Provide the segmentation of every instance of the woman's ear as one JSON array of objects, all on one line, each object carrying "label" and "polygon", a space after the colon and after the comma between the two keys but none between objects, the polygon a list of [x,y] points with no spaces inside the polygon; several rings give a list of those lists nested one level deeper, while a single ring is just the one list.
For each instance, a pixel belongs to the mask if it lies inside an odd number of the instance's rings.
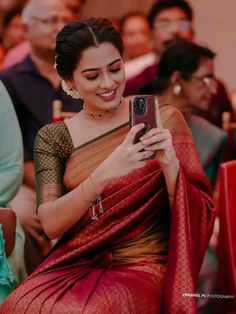
[{"label": "woman's ear", "polygon": [[173,91],[174,95],[178,96],[178,94],[179,96],[182,90],[181,80],[181,76],[179,71],[174,71],[172,75],[170,80],[171,84],[173,87]]},{"label": "woman's ear", "polygon": [[173,85],[177,84],[181,84],[181,73],[178,71],[174,71],[171,76],[170,81],[171,84]]},{"label": "woman's ear", "polygon": [[71,89],[71,90],[76,88],[75,85],[75,84],[73,79],[69,79],[71,80],[64,80],[65,83],[68,88]]},{"label": "woman's ear", "polygon": [[67,95],[71,96],[71,97],[76,99],[80,99],[81,97],[75,86],[74,81],[75,80],[62,80],[61,83],[62,88]]}]

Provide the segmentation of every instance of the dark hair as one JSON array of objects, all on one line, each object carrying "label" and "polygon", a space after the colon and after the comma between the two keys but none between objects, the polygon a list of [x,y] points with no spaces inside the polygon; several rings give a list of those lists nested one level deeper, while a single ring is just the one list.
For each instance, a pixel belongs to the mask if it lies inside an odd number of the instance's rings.
[{"label": "dark hair", "polygon": [[164,10],[170,9],[176,7],[180,9],[185,13],[188,20],[191,21],[193,20],[193,11],[191,7],[187,1],[183,0],[157,0],[153,5],[150,10],[148,18],[149,22],[151,28],[153,28],[154,22],[155,19],[158,14]]},{"label": "dark hair", "polygon": [[23,10],[22,6],[18,6],[6,12],[3,17],[2,24],[3,29],[4,29],[9,26],[15,16],[21,16]]},{"label": "dark hair", "polygon": [[130,12],[122,16],[122,17],[119,21],[119,28],[121,35],[123,32],[124,25],[129,18],[138,17],[140,17],[147,21],[148,25],[149,23],[149,22],[146,15],[138,11],[134,11]]},{"label": "dark hair", "polygon": [[55,50],[56,54],[56,60],[55,66],[58,73],[64,80],[69,80],[73,77],[73,73],[81,57],[82,52],[86,49],[93,46],[96,47],[102,43],[110,43],[114,45],[122,56],[124,48],[122,40],[120,34],[117,30],[108,19],[102,18],[89,18],[73,22],[65,26],[58,34],[56,40],[56,46]]},{"label": "dark hair", "polygon": [[158,65],[157,72],[157,79],[155,83],[155,90],[157,94],[161,94],[169,85],[172,74],[176,71],[180,72],[182,78],[186,80],[190,79],[191,75],[197,70],[201,62],[204,58],[212,60],[215,56],[215,53],[208,48],[194,43],[189,41],[183,40],[177,40],[179,41],[172,42],[165,50],[162,56]]}]

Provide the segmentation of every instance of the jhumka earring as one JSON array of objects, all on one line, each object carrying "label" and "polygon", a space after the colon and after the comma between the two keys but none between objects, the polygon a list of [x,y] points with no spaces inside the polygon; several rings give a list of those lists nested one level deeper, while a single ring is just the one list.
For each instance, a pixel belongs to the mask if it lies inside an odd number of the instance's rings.
[{"label": "jhumka earring", "polygon": [[62,88],[66,94],[70,96],[75,99],[77,99],[81,98],[79,93],[76,89],[68,87],[65,81],[63,80],[62,79],[61,84]]}]

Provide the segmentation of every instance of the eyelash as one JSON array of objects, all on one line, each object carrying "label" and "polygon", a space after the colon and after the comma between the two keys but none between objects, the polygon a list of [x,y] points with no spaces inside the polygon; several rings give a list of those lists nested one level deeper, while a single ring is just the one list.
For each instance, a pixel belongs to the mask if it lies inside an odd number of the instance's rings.
[{"label": "eyelash", "polygon": [[98,76],[98,75],[93,76],[95,77],[87,77],[87,80],[91,80],[91,81],[96,79]]},{"label": "eyelash", "polygon": [[[116,68],[118,69],[114,69],[108,70],[112,73],[116,73],[120,71],[122,69],[120,68]],[[91,81],[96,79],[98,76],[98,74],[92,77],[87,77],[87,80],[91,80]]]},{"label": "eyelash", "polygon": [[121,68],[117,68],[115,69],[111,69],[110,72],[115,73],[119,71],[120,71]]}]

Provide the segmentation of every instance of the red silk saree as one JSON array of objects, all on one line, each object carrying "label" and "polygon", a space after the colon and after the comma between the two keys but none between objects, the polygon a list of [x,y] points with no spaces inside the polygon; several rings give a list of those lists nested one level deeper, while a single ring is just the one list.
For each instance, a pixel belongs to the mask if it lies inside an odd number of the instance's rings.
[{"label": "red silk saree", "polygon": [[[36,269],[7,299],[0,309],[0,313],[100,313],[104,314],[113,313],[149,314],[164,313],[197,313],[197,300],[194,296],[196,289],[198,275],[206,248],[212,231],[215,213],[209,193],[209,185],[198,159],[191,135],[180,112],[172,107],[166,106],[161,109],[163,125],[171,131],[177,156],[180,161],[180,170],[177,181],[174,201],[171,211],[163,174],[157,160],[147,161],[146,166],[110,183],[102,193],[103,214],[99,214],[99,219],[93,221],[90,209],[59,241],[50,254]],[[44,127],[38,135],[35,150],[35,159],[37,175],[38,202],[42,203],[55,199],[77,185],[89,175],[99,163],[103,160],[122,142],[128,131],[128,124],[123,125],[77,148],[73,148],[69,133],[63,122]],[[100,211],[97,205],[96,212]]]}]

